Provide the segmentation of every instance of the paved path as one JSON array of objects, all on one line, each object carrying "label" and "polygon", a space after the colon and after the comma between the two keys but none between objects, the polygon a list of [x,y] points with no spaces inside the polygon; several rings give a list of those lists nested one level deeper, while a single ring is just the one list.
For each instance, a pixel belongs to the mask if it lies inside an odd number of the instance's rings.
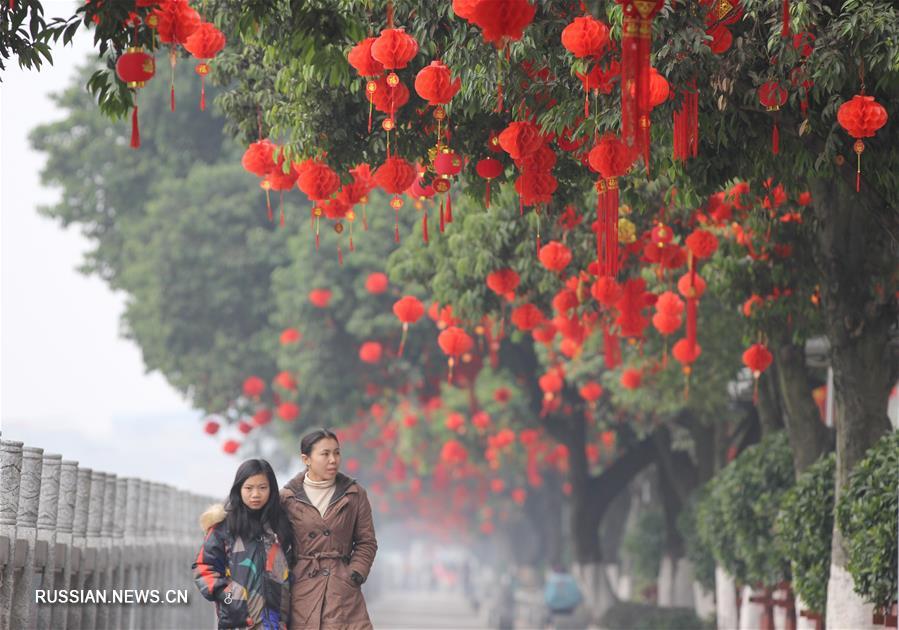
[{"label": "paved path", "polygon": [[460,593],[452,592],[421,592],[391,591],[384,594],[368,606],[371,619],[376,630],[429,630],[434,629],[453,630],[487,629],[485,620],[476,613]]}]

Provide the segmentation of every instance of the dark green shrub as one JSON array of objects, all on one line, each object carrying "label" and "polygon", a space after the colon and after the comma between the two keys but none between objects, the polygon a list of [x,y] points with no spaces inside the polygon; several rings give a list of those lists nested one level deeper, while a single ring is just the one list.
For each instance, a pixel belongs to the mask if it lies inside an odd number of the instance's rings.
[{"label": "dark green shrub", "polygon": [[699,504],[697,519],[700,538],[709,547],[717,562],[739,581],[744,583],[773,585],[790,578],[789,563],[783,556],[775,541],[773,527],[783,494],[794,482],[792,457],[787,438],[782,431],[768,436],[759,443],[748,448],[709,482],[709,491]]},{"label": "dark green shrub", "polygon": [[665,541],[665,532],[664,515],[660,509],[650,509],[640,513],[636,520],[635,526],[625,532],[622,542],[622,549],[625,555],[632,561],[633,575],[636,581],[635,589],[638,593],[645,587],[655,584],[658,577]]},{"label": "dark green shrub", "polygon": [[899,508],[897,493],[899,486],[899,432],[892,432],[884,437],[869,450],[865,458],[857,464],[850,476],[848,486],[838,502],[836,515],[839,529],[845,538],[848,552],[847,568],[854,580],[854,590],[867,601],[879,607],[886,606],[895,599],[897,590],[897,512]]},{"label": "dark green shrub", "polygon": [[835,455],[831,453],[825,455],[800,475],[795,486],[785,493],[775,525],[775,532],[783,552],[792,563],[793,587],[807,605],[816,612],[823,613],[826,609],[827,586],[830,568],[831,542],[833,530]]},{"label": "dark green shrub", "polygon": [[701,620],[692,609],[673,607],[660,607],[652,605],[627,602],[618,602],[604,614],[600,620],[600,627],[609,630],[713,630],[715,626],[714,622]]}]

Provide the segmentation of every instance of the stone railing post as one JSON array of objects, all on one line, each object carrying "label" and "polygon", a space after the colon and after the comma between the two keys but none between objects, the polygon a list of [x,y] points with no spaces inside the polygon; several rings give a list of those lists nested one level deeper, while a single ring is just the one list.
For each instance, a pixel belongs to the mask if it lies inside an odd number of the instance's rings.
[{"label": "stone railing post", "polygon": [[[49,592],[55,588],[57,526],[61,473],[62,455],[44,454],[43,461],[41,488],[37,526],[37,545],[35,551],[35,566],[41,570],[40,588]],[[45,603],[39,605],[32,600],[31,604],[37,607],[36,614],[36,626],[40,629],[49,629],[52,609],[50,604]]]},{"label": "stone railing post", "polygon": [[95,571],[97,588],[106,594],[109,599],[106,604],[98,604],[96,621],[94,627],[98,630],[107,630],[109,627],[110,603],[112,595],[111,589],[112,571],[112,543],[117,485],[117,478],[115,474],[107,473],[104,482],[104,497],[97,557],[97,567]]},{"label": "stone railing post", "polygon": [[[133,589],[137,588],[137,573],[140,561],[137,544],[138,536],[138,525],[142,483],[139,479],[127,478],[127,499],[125,509],[123,540],[124,549],[123,554],[124,559],[123,566],[123,580],[124,588]],[[136,627],[136,607],[130,606],[123,611],[121,622],[122,627],[131,628]]]},{"label": "stone railing post", "polygon": [[16,527],[23,455],[22,450],[23,442],[0,440],[0,561],[2,572],[0,576],[0,630],[10,629],[10,614],[12,606],[15,569],[16,543]]},{"label": "stone railing post", "polygon": [[[88,468],[78,468],[77,475],[75,514],[73,524],[71,558],[72,573],[70,581],[70,588],[83,591],[86,582],[85,559],[85,547],[91,496],[93,470]],[[67,627],[74,629],[82,628],[82,622],[83,605],[67,606]]]},{"label": "stone railing post", "polygon": [[[125,559],[124,546],[124,531],[125,527],[128,485],[128,478],[118,478],[114,506],[113,524],[110,565],[112,578],[110,588],[121,591],[127,588],[124,577],[124,563]],[[124,608],[120,603],[110,608],[109,627],[114,629],[123,628],[122,616]]]},{"label": "stone railing post", "polygon": [[16,545],[24,544],[24,556],[22,564],[15,562],[17,574],[13,586],[13,597],[10,624],[11,628],[27,628],[30,624],[30,614],[33,608],[34,553],[37,536],[37,522],[41,488],[41,478],[43,466],[43,449],[25,446],[22,450],[22,465],[16,529]]},{"label": "stone railing post", "polygon": [[[73,571],[72,565],[73,557],[72,533],[76,507],[78,467],[77,461],[63,460],[61,464],[59,490],[59,496],[55,547],[53,552],[56,571],[54,587],[60,590],[69,590]],[[56,630],[65,630],[67,626],[66,607],[54,604],[51,608],[51,620],[47,627]]]},{"label": "stone railing post", "polygon": [[[91,477],[90,496],[83,569],[85,576],[84,591],[99,589],[99,559],[101,543],[101,534],[105,493],[106,473],[93,471]],[[93,603],[83,603],[78,605],[83,609],[81,628],[96,628],[98,605]]]}]

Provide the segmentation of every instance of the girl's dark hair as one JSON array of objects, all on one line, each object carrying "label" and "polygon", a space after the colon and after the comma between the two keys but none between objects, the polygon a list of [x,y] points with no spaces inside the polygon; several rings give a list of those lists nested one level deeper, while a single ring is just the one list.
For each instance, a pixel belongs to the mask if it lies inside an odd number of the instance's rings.
[{"label": "girl's dark hair", "polygon": [[[226,512],[226,525],[231,535],[250,540],[263,534],[264,525],[268,525],[276,535],[291,568],[296,560],[296,547],[294,534],[288,517],[281,505],[277,480],[271,465],[265,459],[251,459],[243,462],[238,469],[225,506]],[[267,476],[270,492],[269,499],[260,510],[252,510],[245,505],[241,496],[241,489],[248,478],[260,474]]]},{"label": "girl's dark hair", "polygon": [[303,455],[311,456],[311,454],[315,444],[321,440],[327,438],[333,438],[339,445],[339,441],[336,434],[332,431],[326,428],[320,428],[304,436],[301,441],[300,450]]}]

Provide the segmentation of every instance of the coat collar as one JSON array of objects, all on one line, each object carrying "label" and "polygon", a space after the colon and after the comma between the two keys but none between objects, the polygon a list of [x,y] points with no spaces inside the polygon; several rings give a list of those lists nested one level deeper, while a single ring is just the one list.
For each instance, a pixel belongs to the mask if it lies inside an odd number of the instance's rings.
[{"label": "coat collar", "polygon": [[[338,472],[336,479],[334,493],[328,505],[333,504],[346,494],[354,493],[358,492],[358,485],[355,479]],[[311,503],[305,491],[303,483],[305,476],[305,471],[299,473],[285,485],[284,490],[298,500],[311,505]]]}]

